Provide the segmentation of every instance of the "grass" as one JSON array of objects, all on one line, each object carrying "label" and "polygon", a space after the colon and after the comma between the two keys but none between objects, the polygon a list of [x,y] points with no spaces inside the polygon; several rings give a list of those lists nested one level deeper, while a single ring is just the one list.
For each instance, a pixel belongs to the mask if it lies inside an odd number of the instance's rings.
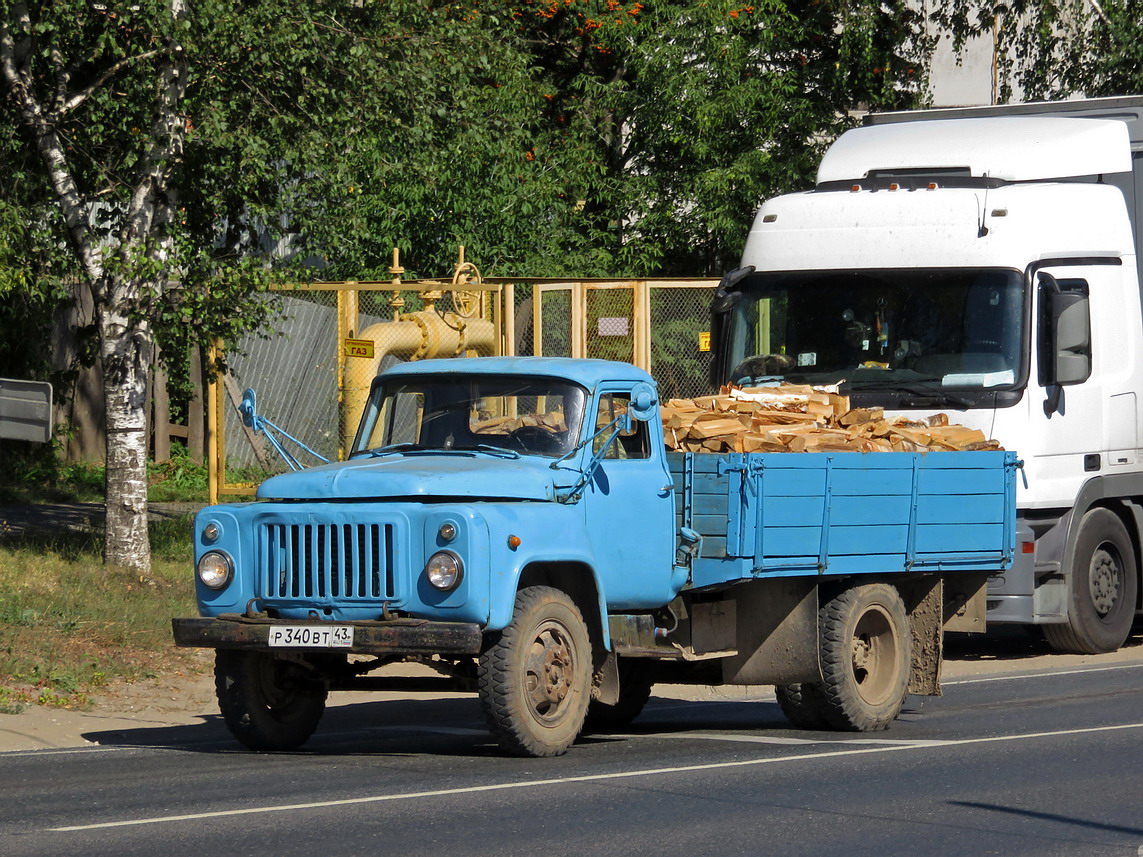
[{"label": "grass", "polygon": [[0,713],[17,713],[31,704],[81,709],[89,706],[89,695],[116,680],[134,681],[192,667],[190,655],[171,644],[170,618],[177,615],[195,615],[190,518],[156,521],[151,526],[153,581],[146,583],[130,573],[105,569],[100,560],[102,532],[91,531],[25,535],[0,547]]},{"label": "grass", "polygon": [[[102,502],[104,495],[104,467],[96,464],[61,462],[57,451],[50,446],[29,449],[27,445],[0,442],[0,502],[16,504],[86,502]],[[206,502],[208,494],[206,465],[194,461],[184,447],[174,446],[170,460],[148,463],[149,486],[148,499],[152,502]]]}]

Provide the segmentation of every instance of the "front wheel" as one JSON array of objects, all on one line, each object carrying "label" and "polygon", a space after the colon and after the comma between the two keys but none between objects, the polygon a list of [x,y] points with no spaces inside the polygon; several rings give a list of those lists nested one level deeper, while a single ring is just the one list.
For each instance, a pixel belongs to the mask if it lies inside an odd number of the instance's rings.
[{"label": "front wheel", "polygon": [[866,732],[886,729],[898,715],[906,697],[912,657],[911,633],[903,601],[895,588],[885,584],[865,584],[846,590],[822,606],[819,615],[821,641],[820,646],[823,681],[814,688],[822,694],[821,714],[833,729]]},{"label": "front wheel", "polygon": [[302,745],[313,733],[324,712],[327,690],[324,684],[299,664],[264,652],[221,649],[216,651],[215,684],[220,711],[229,730],[243,745],[254,750],[289,750]]},{"label": "front wheel", "polygon": [[561,755],[581,732],[590,696],[592,656],[587,627],[577,606],[564,592],[548,586],[530,586],[517,592],[512,622],[502,631],[491,636],[478,662],[478,690],[489,728],[503,749],[515,755],[537,757]]},{"label": "front wheel", "polygon": [[1131,630],[1136,605],[1139,575],[1132,542],[1122,521],[1110,510],[1098,508],[1088,512],[1081,521],[1072,569],[1070,599],[1067,623],[1042,626],[1045,638],[1056,651],[1089,654],[1113,652],[1123,645]]}]

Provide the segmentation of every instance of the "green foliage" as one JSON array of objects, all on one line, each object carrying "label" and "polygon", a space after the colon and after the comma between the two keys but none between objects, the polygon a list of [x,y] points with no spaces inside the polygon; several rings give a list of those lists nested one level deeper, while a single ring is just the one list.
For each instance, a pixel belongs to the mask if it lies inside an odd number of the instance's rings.
[{"label": "green foliage", "polygon": [[[69,83],[84,98],[59,117],[77,192],[89,206],[107,270],[144,282],[179,284],[144,288],[131,312],[153,323],[176,377],[182,374],[187,342],[230,341],[267,321],[273,306],[257,297],[270,277],[377,278],[387,276],[390,248],[399,245],[410,272],[435,273],[450,265],[461,242],[486,273],[542,275],[705,274],[733,265],[759,199],[807,184],[822,145],[848,124],[848,111],[860,106],[905,107],[920,98],[929,48],[921,16],[904,2],[639,2],[592,0],[425,4],[411,0],[350,4],[323,2],[248,3],[240,16],[220,0],[196,2],[177,20],[162,0],[120,8],[65,0],[31,4],[27,25],[10,6],[5,16],[25,54],[34,92],[49,103],[59,81],[57,56],[81,69]],[[33,226],[0,230],[0,286],[28,291],[34,278],[45,296],[80,270],[52,206],[55,197],[12,100],[0,107],[0,149],[13,156],[0,221]],[[124,218],[155,145],[174,141],[178,156],[167,164],[173,203],[135,253],[123,250],[133,228]],[[155,125],[156,84],[172,65],[185,69],[187,85],[177,106],[179,132]]]},{"label": "green foliage", "polygon": [[1017,96],[1024,101],[1060,99],[1079,94],[1092,97],[1136,94],[1143,91],[1143,24],[1137,4],[1131,0],[1105,0],[1097,5],[1086,0],[1017,0],[1001,5],[990,2],[946,3],[937,5],[933,20],[951,33],[958,49],[970,38],[982,35],[992,37],[998,59],[999,101],[1006,102]]},{"label": "green foliage", "polygon": [[549,84],[550,120],[577,141],[596,173],[583,192],[585,217],[614,261],[610,274],[717,274],[736,264],[756,207],[763,197],[810,185],[821,149],[851,123],[849,112],[860,107],[899,108],[915,105],[923,95],[931,39],[925,34],[925,20],[910,3],[849,0],[842,2],[628,2],[624,0],[579,0],[568,2],[503,3],[532,48],[537,66]]},{"label": "green foliage", "polygon": [[151,463],[149,467],[150,488],[148,494],[150,502],[206,502],[208,495],[208,474],[205,464],[194,461],[183,446],[174,446],[170,460]]}]

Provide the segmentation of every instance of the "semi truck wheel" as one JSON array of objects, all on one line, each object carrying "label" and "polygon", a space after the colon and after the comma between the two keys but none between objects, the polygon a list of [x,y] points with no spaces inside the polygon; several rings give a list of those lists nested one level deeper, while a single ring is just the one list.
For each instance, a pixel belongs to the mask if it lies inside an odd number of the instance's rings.
[{"label": "semi truck wheel", "polygon": [[502,631],[490,637],[478,663],[478,690],[490,730],[504,750],[515,755],[537,757],[561,755],[573,743],[583,726],[590,695],[592,655],[587,627],[577,606],[564,592],[548,586],[531,586],[517,592],[512,622]]},{"label": "semi truck wheel", "polygon": [[602,703],[597,700],[590,701],[586,719],[586,728],[593,731],[607,731],[627,726],[640,714],[648,701],[654,684],[646,664],[637,659],[621,658],[618,663],[619,683],[619,697],[616,703],[612,705]]},{"label": "semi truck wheel", "polygon": [[1056,651],[1084,654],[1097,654],[1115,651],[1124,643],[1132,627],[1138,591],[1139,574],[1132,542],[1122,521],[1108,509],[1096,508],[1085,514],[1080,524],[1072,570],[1068,622],[1043,626],[1044,637]]},{"label": "semi truck wheel", "polygon": [[774,686],[778,704],[789,722],[797,728],[813,730],[824,730],[830,728],[825,711],[827,705],[820,683],[798,683],[796,684]]},{"label": "semi truck wheel", "polygon": [[215,684],[220,711],[229,730],[243,745],[254,750],[287,750],[300,746],[313,734],[324,712],[328,689],[300,665],[263,652],[220,649],[216,651]]},{"label": "semi truck wheel", "polygon": [[849,731],[874,731],[886,729],[898,715],[905,699],[911,667],[911,634],[903,601],[895,588],[885,584],[866,584],[853,587],[841,593],[821,607],[819,620],[822,675],[820,690],[824,703],[821,710],[829,725],[835,729]]}]

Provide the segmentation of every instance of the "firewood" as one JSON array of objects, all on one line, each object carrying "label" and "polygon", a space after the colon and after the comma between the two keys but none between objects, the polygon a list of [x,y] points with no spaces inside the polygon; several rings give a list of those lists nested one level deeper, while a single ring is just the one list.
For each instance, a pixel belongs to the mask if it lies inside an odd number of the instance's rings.
[{"label": "firewood", "polygon": [[696,452],[821,451],[921,451],[999,449],[999,443],[986,439],[981,431],[950,423],[947,414],[939,413],[919,420],[901,416],[886,420],[882,407],[852,409],[849,398],[838,393],[835,386],[786,385],[743,389],[731,385],[722,388],[717,396],[670,400],[662,409],[664,438],[669,449]]}]

